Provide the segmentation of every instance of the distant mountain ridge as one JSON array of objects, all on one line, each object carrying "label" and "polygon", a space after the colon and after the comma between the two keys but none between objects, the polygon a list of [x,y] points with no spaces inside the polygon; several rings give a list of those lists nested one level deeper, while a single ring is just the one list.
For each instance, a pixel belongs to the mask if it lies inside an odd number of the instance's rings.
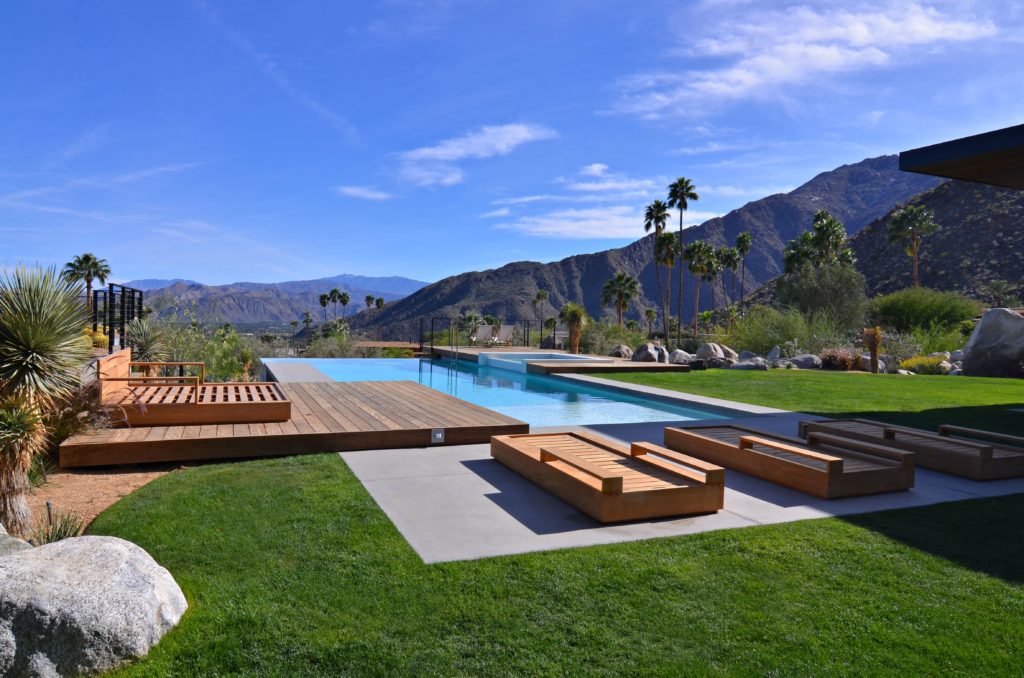
[{"label": "distant mountain ridge", "polygon": [[[453,317],[468,311],[510,319],[546,318],[552,315],[567,301],[581,302],[595,318],[605,314],[600,298],[602,285],[617,271],[637,277],[642,287],[642,296],[631,305],[626,317],[640,318],[641,309],[655,307],[658,287],[651,254],[653,236],[649,235],[625,247],[570,257],[553,263],[515,262],[497,269],[460,274],[438,281],[385,308],[381,313],[367,314],[355,323],[398,334],[408,334],[420,317],[439,316]],[[941,183],[937,178],[901,172],[895,154],[869,159],[820,174],[790,193],[770,195],[685,231],[686,243],[700,238],[716,246],[733,245],[739,232],[750,231],[754,242],[748,259],[746,289],[750,291],[781,273],[781,254],[786,243],[810,227],[814,212],[827,208],[853,234],[891,210],[897,204]],[[693,284],[688,272],[684,278],[684,319],[693,315]],[[537,308],[532,304],[538,290],[548,291],[548,300]],[[711,307],[706,292],[701,298],[701,309]],[[672,307],[675,312],[675,285],[673,281]],[[637,231],[642,234],[642,224],[637,223]]]},{"label": "distant mountain ridge", "polygon": [[[253,323],[283,323],[301,319],[307,310],[316,318],[323,319],[323,310],[319,304],[319,295],[336,288],[351,295],[348,314],[352,315],[364,307],[364,298],[368,295],[384,298],[388,302],[395,301],[423,287],[427,283],[397,276],[375,277],[345,274],[321,279],[267,283],[244,282],[213,286],[187,281],[176,281],[168,286],[148,290],[145,302],[161,316],[172,316],[186,306],[192,309],[199,319],[212,322]],[[334,308],[332,304],[328,309],[328,317],[333,317]]]},{"label": "distant mountain ridge", "polygon": [[155,290],[181,283],[189,285],[197,285],[202,284],[192,280],[182,279],[140,279],[122,283],[125,287],[129,287],[144,291]]}]

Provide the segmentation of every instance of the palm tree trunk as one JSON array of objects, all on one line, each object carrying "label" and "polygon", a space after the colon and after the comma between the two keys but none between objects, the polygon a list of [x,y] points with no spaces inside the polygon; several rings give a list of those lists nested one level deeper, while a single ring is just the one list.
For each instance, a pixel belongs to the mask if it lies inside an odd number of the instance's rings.
[{"label": "palm tree trunk", "polygon": [[661,307],[667,342],[667,331],[668,325],[666,315],[666,308],[661,273],[661,267],[658,261],[657,243],[659,233],[656,229],[653,239],[653,249],[654,253],[653,260],[657,279],[659,299],[659,304]]},{"label": "palm tree trunk", "polygon": [[912,241],[913,274],[913,283],[914,287],[919,287],[918,253],[919,244],[915,237]]},{"label": "palm tree trunk", "polygon": [[740,286],[740,305],[742,306],[744,300],[745,294],[745,263],[746,257],[744,256],[741,263]]},{"label": "palm tree trunk", "polygon": [[695,341],[697,337],[697,330],[699,310],[700,282],[700,278],[698,274],[695,274],[695,299],[693,323],[693,336]]},{"label": "palm tree trunk", "polygon": [[679,267],[677,297],[678,315],[677,338],[677,345],[681,344],[682,332],[683,296],[684,260],[682,254],[684,249],[683,234],[683,210],[680,210],[680,219],[678,244],[679,250]]},{"label": "palm tree trunk", "polygon": [[623,326],[623,318],[624,304],[622,298],[620,297],[616,305],[617,312],[618,318],[618,324],[620,331]]}]

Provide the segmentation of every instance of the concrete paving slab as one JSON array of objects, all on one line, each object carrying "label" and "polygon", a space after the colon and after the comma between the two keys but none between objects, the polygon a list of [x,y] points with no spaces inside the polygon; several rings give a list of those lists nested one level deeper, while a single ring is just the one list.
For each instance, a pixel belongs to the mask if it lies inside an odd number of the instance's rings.
[{"label": "concrete paving slab", "polygon": [[[699,532],[919,506],[982,497],[1024,493],[1024,478],[980,483],[918,468],[915,487],[910,491],[826,501],[733,471],[726,471],[725,509],[713,515],[603,526],[490,458],[489,445],[463,446],[347,452],[340,455],[421,558],[428,563],[482,558],[520,553],[692,534]],[[642,440],[660,442],[664,424],[647,424],[581,427],[623,442]],[[767,414],[733,420],[782,434],[795,435],[798,421],[809,418],[799,413]]]}]

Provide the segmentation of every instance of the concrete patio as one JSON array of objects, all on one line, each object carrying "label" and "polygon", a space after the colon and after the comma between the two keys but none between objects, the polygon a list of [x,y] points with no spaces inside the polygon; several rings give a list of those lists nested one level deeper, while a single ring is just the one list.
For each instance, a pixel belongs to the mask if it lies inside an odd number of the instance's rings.
[{"label": "concrete patio", "polygon": [[[490,458],[488,444],[438,448],[381,450],[345,452],[342,457],[420,557],[428,563],[481,558],[536,551],[621,542],[815,518],[838,516],[1024,492],[1024,478],[983,483],[917,468],[915,488],[910,491],[826,501],[733,471],[726,472],[725,508],[717,514],[605,526],[597,523]],[[646,440],[661,443],[664,425],[707,424],[703,421],[597,426],[584,427],[592,432],[625,442]],[[733,423],[755,426],[780,434],[795,435],[798,421],[816,418],[797,413],[769,413],[729,420]],[[534,432],[573,429],[538,429]]]}]

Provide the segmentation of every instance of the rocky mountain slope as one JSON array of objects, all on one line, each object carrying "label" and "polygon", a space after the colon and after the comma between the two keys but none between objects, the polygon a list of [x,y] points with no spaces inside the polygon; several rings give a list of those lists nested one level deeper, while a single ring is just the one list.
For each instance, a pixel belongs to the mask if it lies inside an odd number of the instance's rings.
[{"label": "rocky mountain slope", "polygon": [[[1024,286],[1024,192],[959,181],[949,181],[912,200],[932,210],[941,229],[923,239],[919,255],[921,284],[936,289],[955,290],[984,299],[984,286],[996,278]],[[910,286],[912,282],[912,261],[901,244],[887,242],[888,214],[870,224],[851,240],[858,268],[866,277],[870,294],[887,293]]]},{"label": "rocky mountain slope", "polygon": [[[390,302],[397,300],[423,287],[426,283],[400,277],[371,277],[348,275],[341,275],[322,279],[267,284],[243,282],[217,286],[209,286],[181,280],[167,287],[149,291],[146,296],[146,303],[162,316],[171,315],[184,306],[193,307],[198,318],[204,321],[242,323],[284,323],[299,319],[308,311],[318,318],[323,317],[318,296],[336,287],[351,296],[348,313],[353,314],[363,307],[363,300],[366,295],[381,297]],[[328,313],[333,314],[333,307],[328,307]]]},{"label": "rocky mountain slope", "polygon": [[[483,313],[510,319],[548,317],[567,301],[582,302],[593,316],[604,315],[599,298],[603,283],[617,271],[638,277],[642,287],[642,298],[631,307],[627,317],[639,317],[640,309],[654,306],[657,295],[656,273],[650,263],[652,240],[651,235],[622,248],[571,257],[554,263],[516,262],[494,270],[465,273],[434,283],[358,323],[385,332],[407,333],[420,317],[458,315],[464,312]],[[852,234],[888,212],[894,205],[936,185],[939,179],[898,171],[897,156],[882,156],[822,173],[792,192],[768,196],[686,231],[686,240],[703,239],[717,245],[733,244],[738,233],[749,230],[753,236],[753,247],[748,260],[747,290],[751,290],[781,273],[781,254],[785,243],[809,227],[815,211],[826,208],[841,220]],[[687,274],[684,284],[684,316],[692,315],[693,285]],[[538,289],[549,292],[549,300],[538,309],[531,304]],[[702,309],[710,306],[710,300],[702,299]]]}]

